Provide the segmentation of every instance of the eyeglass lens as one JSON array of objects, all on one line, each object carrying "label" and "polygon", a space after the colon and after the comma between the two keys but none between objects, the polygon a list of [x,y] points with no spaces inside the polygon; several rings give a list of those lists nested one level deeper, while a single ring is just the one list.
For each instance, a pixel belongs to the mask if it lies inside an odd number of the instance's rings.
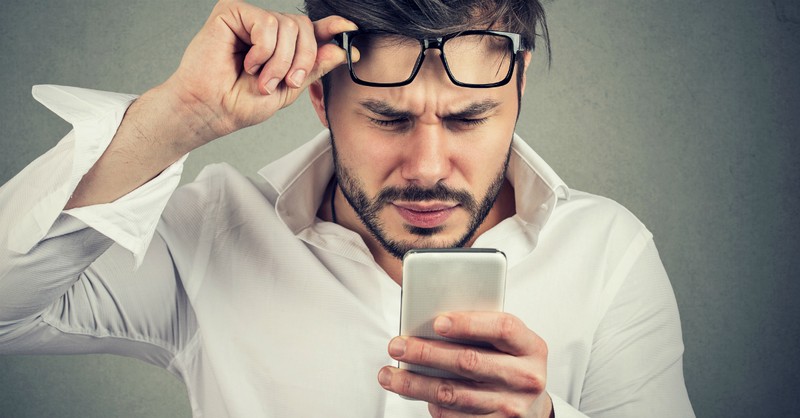
[{"label": "eyeglass lens", "polygon": [[[500,82],[506,78],[514,58],[511,49],[511,40],[505,36],[486,34],[467,34],[448,39],[442,48],[452,77],[463,84],[490,84]],[[411,77],[422,47],[417,39],[395,34],[368,33],[355,36],[350,43],[360,52],[360,59],[353,64],[353,71],[359,80],[374,83],[397,83],[405,81]]]}]

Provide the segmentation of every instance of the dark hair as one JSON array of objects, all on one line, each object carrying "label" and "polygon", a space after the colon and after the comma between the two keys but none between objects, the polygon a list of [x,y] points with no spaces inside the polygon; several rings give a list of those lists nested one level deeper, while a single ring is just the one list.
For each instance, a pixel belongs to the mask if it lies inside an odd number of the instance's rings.
[{"label": "dark hair", "polygon": [[[341,16],[355,23],[360,29],[379,30],[405,34],[414,38],[435,37],[476,28],[497,29],[521,34],[523,48],[533,50],[537,36],[542,37],[549,62],[551,57],[549,35],[543,7],[539,0],[387,0],[383,1],[369,0],[304,0],[305,11],[309,18],[314,21],[333,15]],[[523,75],[523,58],[519,54],[517,62],[517,72],[518,100],[521,104],[521,83]],[[331,87],[330,76],[326,75],[322,77],[323,98],[326,109]]]},{"label": "dark hair", "polygon": [[387,0],[383,1],[367,0],[305,0],[305,11],[310,19],[315,21],[331,15],[339,15],[356,23],[360,29],[382,30],[406,34],[414,38],[435,37],[470,29],[497,29],[521,34],[524,48],[530,49],[534,48],[536,36],[542,37],[549,56],[549,39],[543,7],[538,0]]}]

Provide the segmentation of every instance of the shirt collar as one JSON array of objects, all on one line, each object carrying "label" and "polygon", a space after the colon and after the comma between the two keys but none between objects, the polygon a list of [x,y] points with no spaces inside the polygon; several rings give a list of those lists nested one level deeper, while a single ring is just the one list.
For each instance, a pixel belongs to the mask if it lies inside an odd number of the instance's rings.
[{"label": "shirt collar", "polygon": [[[330,142],[329,130],[324,130],[313,139],[285,156],[259,170],[258,174],[265,179],[270,188],[264,192],[274,204],[279,217],[296,235],[317,221],[316,215],[334,170]],[[565,183],[543,159],[519,137],[515,134],[512,143],[512,150],[507,177],[515,190],[517,217],[525,224],[535,226],[537,231],[542,228],[552,213],[558,199],[569,199],[569,189]]]},{"label": "shirt collar", "polygon": [[569,200],[570,191],[567,185],[555,172],[522,138],[515,134],[512,143],[512,152],[506,177],[515,189],[516,209],[517,213],[525,222],[532,223],[540,220],[543,226],[546,219],[541,219],[537,214],[542,205],[547,205],[548,218],[555,206],[555,202],[559,199]]}]

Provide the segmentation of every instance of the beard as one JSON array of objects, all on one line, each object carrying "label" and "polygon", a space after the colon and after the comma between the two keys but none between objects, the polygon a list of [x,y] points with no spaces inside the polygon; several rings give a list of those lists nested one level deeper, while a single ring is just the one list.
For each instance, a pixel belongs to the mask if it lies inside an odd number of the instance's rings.
[{"label": "beard", "polygon": [[[331,140],[336,180],[346,200],[356,213],[362,223],[383,248],[394,257],[401,259],[409,250],[417,248],[456,248],[465,246],[473,237],[491,210],[503,185],[511,154],[511,147],[509,147],[505,160],[480,202],[467,190],[453,189],[439,182],[432,188],[424,188],[413,184],[403,187],[387,186],[380,190],[374,198],[370,198],[365,191],[363,182],[342,165],[335,144],[333,133],[331,133]],[[405,231],[418,238],[414,240],[401,240],[390,237],[379,217],[380,212],[394,200],[417,202],[435,200],[456,202],[470,215],[465,232],[455,241],[447,242],[434,239],[443,230],[444,226],[425,228],[404,224]]]}]

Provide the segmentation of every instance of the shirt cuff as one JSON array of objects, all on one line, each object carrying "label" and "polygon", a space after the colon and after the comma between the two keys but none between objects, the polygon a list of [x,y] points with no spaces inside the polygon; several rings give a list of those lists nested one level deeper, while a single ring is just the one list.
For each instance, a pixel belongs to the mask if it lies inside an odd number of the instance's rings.
[{"label": "shirt cuff", "polygon": [[[18,183],[14,189],[21,189],[16,200],[19,216],[10,231],[9,249],[25,254],[47,235],[83,176],[97,161],[111,142],[129,106],[138,96],[56,85],[40,85],[33,88],[33,97],[73,126],[73,130],[58,145],[24,169],[11,183]],[[64,211],[131,251],[138,266],[151,239],[161,213],[179,181],[186,155],[149,182],[112,203],[91,206]]]},{"label": "shirt cuff", "polygon": [[554,415],[557,418],[588,418],[588,416],[582,413],[570,404],[564,400],[548,392],[551,398],[553,407]]},{"label": "shirt cuff", "polygon": [[94,205],[66,210],[65,213],[82,221],[88,226],[108,237],[124,248],[131,252],[134,258],[134,268],[138,268],[141,264],[166,204],[179,183],[183,167],[187,154],[171,165],[156,177],[128,194],[110,203]]}]

